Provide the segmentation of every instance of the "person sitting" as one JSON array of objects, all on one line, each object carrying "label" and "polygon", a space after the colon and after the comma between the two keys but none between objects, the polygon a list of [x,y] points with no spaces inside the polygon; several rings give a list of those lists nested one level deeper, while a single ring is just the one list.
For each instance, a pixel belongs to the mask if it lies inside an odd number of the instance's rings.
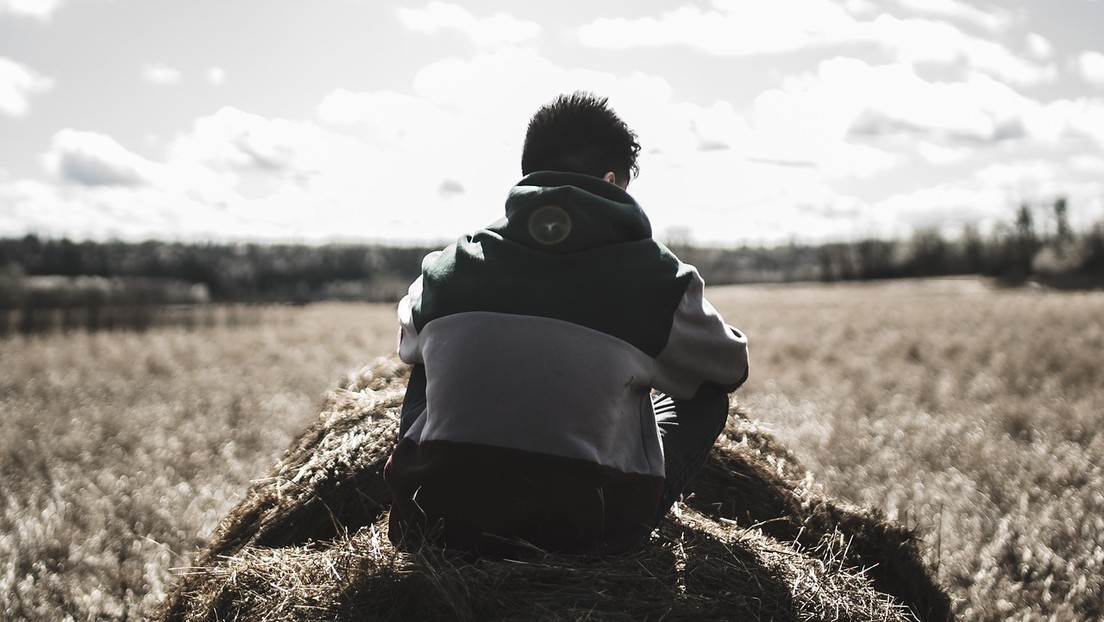
[{"label": "person sitting", "polygon": [[529,122],[521,159],[522,179],[508,192],[504,218],[424,258],[420,274],[398,306],[401,360],[413,366],[402,411],[398,442],[384,470],[393,497],[388,535],[397,545],[416,535],[448,548],[490,555],[514,555],[528,548],[551,552],[617,554],[640,547],[704,461],[727,420],[728,395],[748,379],[748,345],[744,334],[727,324],[705,298],[702,276],[652,237],[649,219],[626,189],[637,172],[638,138],[601,97],[578,92],[562,95],[538,110]]}]

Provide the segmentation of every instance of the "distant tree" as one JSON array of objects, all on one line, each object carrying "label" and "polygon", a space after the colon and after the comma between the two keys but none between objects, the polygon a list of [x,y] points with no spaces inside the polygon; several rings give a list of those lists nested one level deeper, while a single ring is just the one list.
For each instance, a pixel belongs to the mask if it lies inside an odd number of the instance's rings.
[{"label": "distant tree", "polygon": [[1054,213],[1056,224],[1056,235],[1057,241],[1061,244],[1069,241],[1073,239],[1073,234],[1068,221],[1068,212],[1067,199],[1064,197],[1059,197],[1054,204]]},{"label": "distant tree", "polygon": [[948,274],[948,246],[939,230],[934,228],[916,230],[909,244],[909,271],[911,276],[938,276]]},{"label": "distant tree", "polygon": [[985,269],[985,245],[976,225],[968,224],[963,230],[960,240],[960,252],[961,260],[960,271],[964,274],[983,274]]},{"label": "distant tree", "polygon": [[9,262],[0,265],[0,310],[19,308],[25,295],[25,282],[22,266],[17,263]]},{"label": "distant tree", "polygon": [[1023,203],[1018,209],[1015,220],[1015,227],[1017,239],[1023,247],[1029,251],[1033,251],[1038,242],[1032,210],[1027,203]]},{"label": "distant tree", "polygon": [[1098,283],[1104,283],[1104,221],[1096,223],[1087,235],[1085,241],[1085,255],[1081,268],[1086,274],[1090,275],[1091,279]]},{"label": "distant tree", "polygon": [[1008,264],[1007,269],[1003,271],[1003,277],[1015,280],[1024,280],[1031,274],[1031,264],[1039,245],[1033,214],[1030,206],[1026,203],[1022,203],[1016,212],[1012,237],[1009,241],[1008,248]]},{"label": "distant tree", "polygon": [[827,282],[842,280],[854,280],[859,274],[852,251],[851,245],[839,243],[834,243],[821,246],[818,255],[818,262],[820,266],[820,280]]},{"label": "distant tree", "polygon": [[857,243],[856,250],[858,268],[858,279],[882,279],[897,276],[894,255],[895,243],[888,241],[873,239],[864,239]]},{"label": "distant tree", "polygon": [[50,273],[67,276],[76,276],[83,273],[81,252],[77,245],[68,239],[64,237],[61,241],[51,244],[51,253],[50,262],[52,267]]}]

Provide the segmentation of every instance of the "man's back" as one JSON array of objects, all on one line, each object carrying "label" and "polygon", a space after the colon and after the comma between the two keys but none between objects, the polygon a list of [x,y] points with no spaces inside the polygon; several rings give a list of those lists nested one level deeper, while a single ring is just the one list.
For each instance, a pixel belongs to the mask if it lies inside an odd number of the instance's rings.
[{"label": "man's back", "polygon": [[408,363],[426,365],[426,406],[403,436],[386,472],[396,500],[392,510],[392,537],[398,539],[405,528],[431,529],[446,546],[484,551],[495,549],[502,539],[523,539],[545,550],[620,552],[642,541],[653,527],[665,475],[662,448],[650,397],[652,387],[689,399],[705,383],[735,388],[746,377],[746,340],[723,323],[701,295],[701,277],[653,240],[647,218],[627,193],[602,179],[572,173],[536,173],[511,190],[505,219],[430,258],[399,309],[404,332],[399,354]]}]

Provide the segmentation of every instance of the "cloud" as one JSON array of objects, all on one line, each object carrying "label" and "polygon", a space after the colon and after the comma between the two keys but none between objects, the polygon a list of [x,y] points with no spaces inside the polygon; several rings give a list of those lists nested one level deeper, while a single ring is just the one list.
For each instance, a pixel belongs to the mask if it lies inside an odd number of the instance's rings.
[{"label": "cloud", "polygon": [[85,186],[128,186],[144,184],[146,180],[144,171],[150,169],[151,163],[127,150],[109,136],[99,133],[66,129],[54,134],[51,149],[44,158],[48,168],[63,181]]},{"label": "cloud", "polygon": [[[453,234],[497,218],[505,189],[519,177],[518,159],[528,116],[558,93],[579,88],[610,96],[612,106],[639,135],[645,150],[641,158],[642,175],[630,186],[651,216],[658,232],[694,221],[694,239],[717,239],[756,229],[744,221],[748,211],[772,213],[795,200],[803,205],[834,206],[836,222],[828,223],[829,215],[786,226],[812,237],[818,231],[843,235],[850,222],[839,217],[840,210],[856,202],[827,190],[827,179],[870,177],[896,166],[898,157],[875,146],[846,143],[847,118],[839,120],[831,131],[814,130],[825,109],[812,97],[793,115],[781,115],[776,125],[749,118],[726,100],[703,105],[674,100],[672,87],[661,77],[634,72],[622,75],[557,66],[528,49],[502,48],[467,59],[446,59],[432,64],[415,75],[413,95],[386,91],[359,93],[339,89],[327,96],[316,111],[322,124],[378,146],[388,154],[387,172],[403,170],[410,188],[424,188],[429,180],[450,179],[464,188],[464,194],[449,194],[447,203],[457,208],[446,214],[439,194],[424,203],[403,199],[413,212],[407,217],[427,223],[442,217],[454,223]],[[790,167],[763,163],[767,161],[796,164]],[[790,233],[780,230],[773,234],[784,240]],[[793,117],[809,121],[809,125],[794,124]],[[388,175],[366,168],[365,175]],[[500,79],[504,74],[517,77],[509,82]]]},{"label": "cloud", "polygon": [[1006,30],[1015,20],[1014,14],[1010,11],[989,5],[983,9],[959,0],[897,0],[898,4],[913,11],[942,16],[973,24],[994,32]]},{"label": "cloud", "polygon": [[441,233],[428,222],[423,235],[410,235],[411,223],[392,216],[400,198],[419,204],[440,203],[435,185],[417,183],[420,171],[408,161],[393,162],[369,146],[307,122],[270,119],[226,107],[216,113],[197,119],[190,130],[176,138],[159,159],[147,159],[127,150],[109,135],[68,129],[57,133],[43,161],[64,184],[44,184],[30,180],[0,181],[0,194],[7,208],[0,218],[0,232],[18,228],[54,234],[137,239],[154,236],[182,239],[271,239],[324,240],[345,237],[400,239],[404,231],[412,241]]},{"label": "cloud", "polygon": [[62,4],[62,0],[0,0],[0,15],[7,13],[31,17],[44,21],[49,20],[53,14]]},{"label": "cloud", "polygon": [[[906,235],[914,229],[937,227],[950,234],[968,224],[977,225],[983,232],[1012,221],[1016,207],[1021,204],[1048,204],[1061,195],[1069,200],[1071,223],[1077,227],[1086,227],[1099,220],[1099,210],[1104,208],[1104,186],[1096,175],[1086,175],[1086,180],[1069,175],[1070,167],[1059,161],[1026,159],[993,163],[980,167],[970,176],[896,194],[873,204],[871,209],[883,215],[888,222],[895,222],[898,235]],[[1092,160],[1082,158],[1083,163],[1090,167],[1096,165]]]},{"label": "cloud", "polygon": [[206,76],[209,83],[216,86],[221,85],[226,82],[227,75],[225,70],[221,67],[215,66],[208,69]]},{"label": "cloud", "polygon": [[342,88],[326,95],[317,108],[318,117],[325,123],[345,128],[360,129],[383,144],[396,147],[418,134],[423,134],[430,128],[435,131],[460,122],[455,116],[422,98],[390,91],[382,91],[366,93],[355,93]]},{"label": "cloud", "polygon": [[183,78],[182,73],[178,70],[163,63],[154,62],[144,63],[141,69],[142,78],[148,83],[156,85],[172,85],[180,83]]},{"label": "cloud", "polygon": [[1104,177],[1104,157],[1097,155],[1080,154],[1070,158],[1070,168],[1076,171],[1081,172],[1091,173],[1098,176]]},{"label": "cloud", "polygon": [[1079,55],[1077,61],[1079,70],[1082,77],[1088,82],[1100,86],[1104,86],[1104,53],[1093,50],[1094,51],[1086,51]]},{"label": "cloud", "polygon": [[826,140],[858,139],[864,141],[900,135],[918,136],[937,144],[987,143],[1022,137],[1033,130],[1032,115],[1039,107],[1006,85],[984,75],[975,74],[960,82],[933,82],[923,79],[911,65],[872,65],[859,59],[838,57],[820,63],[815,73],[807,73],[785,80],[781,88],[764,92],[755,101],[757,127],[797,138],[811,136]]},{"label": "cloud", "polygon": [[1028,49],[1035,58],[1042,60],[1050,58],[1053,53],[1053,46],[1047,38],[1037,33],[1032,32],[1027,35],[1027,39]]},{"label": "cloud", "polygon": [[[403,197],[402,202],[411,204],[412,213],[396,212],[395,218],[418,219],[445,232],[451,222],[453,235],[499,218],[506,189],[520,178],[520,154],[526,126],[532,113],[559,93],[582,89],[610,97],[613,105],[651,148],[660,145],[669,134],[664,106],[669,102],[671,87],[662,79],[634,72],[624,76],[582,69],[565,69],[538,55],[534,50],[507,46],[479,52],[469,59],[446,59],[430,64],[415,74],[413,93],[334,91],[324,98],[316,112],[322,125],[376,147],[387,154],[386,161],[364,167],[360,176],[381,176],[391,188],[409,182],[408,189],[427,189],[432,193],[419,203]],[[437,193],[437,180],[449,179],[464,187],[464,194],[449,194],[448,208]],[[672,132],[695,147],[697,143],[685,121]],[[719,123],[702,121],[701,127],[719,133]],[[408,191],[389,190],[391,195]]]},{"label": "cloud", "polygon": [[911,63],[935,63],[953,67],[961,65],[1011,83],[1026,85],[1034,85],[1053,80],[1057,75],[1057,69],[1052,63],[1040,64],[1018,56],[1006,47],[992,40],[969,35],[949,23],[919,18],[902,19],[888,14],[881,14],[873,20],[858,25],[853,34],[856,40],[874,43],[894,53],[900,61]]},{"label": "cloud", "polygon": [[[484,202],[484,217],[477,217],[465,209],[474,201],[464,193],[451,192],[449,201],[441,201],[439,180],[448,179],[468,190],[464,175],[488,160],[481,152],[478,159],[459,150],[440,155],[441,135],[419,149],[405,143],[383,145],[377,136],[353,124],[334,129],[308,121],[266,117],[227,107],[196,120],[189,131],[176,138],[168,149],[165,162],[156,169],[155,187],[166,194],[190,196],[192,201],[221,209],[212,215],[220,237],[276,238],[294,235],[307,241],[351,237],[402,240],[447,239],[497,217],[497,202]],[[339,115],[353,112],[350,106],[332,104],[357,95],[343,91],[327,99],[329,120],[359,121]],[[379,119],[378,123],[414,124],[414,116]],[[446,184],[445,189],[455,191],[458,187]]]},{"label": "cloud", "polygon": [[[993,207],[993,219],[998,222],[1010,222],[1014,208],[1024,203],[1050,206],[1057,197],[1065,197],[1068,202],[1070,223],[1077,228],[1086,228],[1100,222],[1100,215],[1104,209],[1104,183],[1098,173],[1100,165],[1104,163],[1098,158],[1078,156],[1065,162],[1048,159],[1030,159],[993,163],[977,171],[975,180],[991,189],[993,193],[1004,197],[1003,203]],[[1086,167],[1071,175],[1070,170],[1076,166]]]},{"label": "cloud", "polygon": [[686,5],[656,17],[626,18],[600,18],[579,28],[577,35],[582,44],[600,48],[625,49],[646,46],[684,45],[712,54],[727,56],[739,56],[792,51],[837,40],[856,23],[843,7],[828,0],[776,0],[772,2],[739,3],[734,0],[713,0],[711,10],[704,10],[695,5]]},{"label": "cloud", "polygon": [[237,171],[264,171],[272,173],[289,172],[304,168],[302,147],[312,141],[302,135],[310,131],[309,127],[281,119],[271,120],[230,107],[223,107],[214,114],[202,117],[194,122],[191,132],[176,138],[169,153],[173,158],[202,163],[213,168],[224,168]]},{"label": "cloud", "polygon": [[664,78],[635,71],[621,75],[585,69],[566,69],[558,66],[534,51],[520,48],[500,48],[491,53],[481,53],[469,60],[452,58],[436,62],[420,70],[414,77],[414,94],[443,109],[460,110],[518,136],[510,142],[519,145],[529,117],[537,108],[561,93],[584,90],[609,97],[615,108],[624,115],[631,117],[633,106],[641,102],[668,102],[672,88]]},{"label": "cloud", "polygon": [[[321,240],[350,237],[404,240],[449,239],[500,218],[505,191],[520,177],[519,155],[528,117],[557,93],[582,87],[612,97],[613,104],[648,145],[666,153],[645,166],[655,180],[675,179],[703,189],[670,208],[715,210],[732,165],[739,162],[750,135],[746,120],[728,103],[701,106],[671,101],[671,88],[664,80],[637,72],[622,76],[583,69],[566,69],[540,58],[535,52],[506,46],[463,60],[446,60],[430,65],[414,76],[415,93],[335,91],[318,103],[315,121],[270,118],[229,107],[201,117],[166,145],[163,152],[148,159],[131,152],[106,135],[70,130],[57,136],[47,160],[57,175],[71,182],[48,189],[23,183],[13,202],[28,225],[44,232],[71,226],[77,235],[140,237],[151,235],[196,239],[284,239]],[[699,152],[703,140],[729,145],[728,150]],[[687,167],[678,175],[665,174],[670,162]],[[112,233],[100,221],[117,223]],[[503,81],[501,75],[519,76],[517,80]]]},{"label": "cloud", "polygon": [[15,117],[21,117],[29,111],[31,97],[49,90],[54,86],[54,80],[38,73],[24,65],[4,57],[0,57],[0,113]]},{"label": "cloud", "polygon": [[446,178],[442,180],[438,187],[438,194],[443,198],[449,198],[456,195],[463,195],[466,191],[463,185],[459,182],[455,180]]},{"label": "cloud", "polygon": [[[1058,75],[1054,64],[1041,64],[1019,56],[996,41],[971,35],[949,22],[923,18],[900,18],[884,11],[868,21],[861,5],[847,7],[831,0],[780,0],[773,2],[739,3],[734,0],[713,0],[711,9],[705,10],[693,5],[686,5],[657,17],[625,18],[600,18],[579,28],[577,35],[582,44],[600,48],[625,49],[644,47],[685,46],[718,56],[746,56],[781,53],[849,44],[876,46],[888,51],[905,63],[936,63],[956,68],[964,66],[1016,84],[1033,85],[1052,80]],[[898,0],[903,5],[984,24],[992,30],[1006,29],[1013,21],[1010,13],[997,10],[981,11],[956,0]],[[1038,50],[1046,41],[1035,38],[1031,44]]]},{"label": "cloud", "polygon": [[939,165],[945,165],[956,164],[968,159],[973,152],[973,150],[967,147],[957,146],[959,147],[941,145],[926,140],[922,140],[917,143],[916,148],[917,154],[924,160],[932,164]]},{"label": "cloud", "polygon": [[1039,113],[1040,122],[1046,123],[1049,129],[1057,135],[1062,137],[1088,139],[1096,141],[1096,149],[1104,149],[1104,99],[1084,97],[1070,100],[1057,100],[1046,104]]},{"label": "cloud", "polygon": [[541,29],[539,24],[530,21],[520,20],[504,13],[498,13],[489,17],[480,18],[473,15],[461,6],[443,2],[432,2],[424,8],[416,9],[401,7],[396,11],[400,20],[407,28],[417,32],[432,34],[448,30],[455,30],[464,35],[478,47],[491,47],[504,44],[515,45],[526,43],[535,39],[540,33]]},{"label": "cloud", "polygon": [[905,235],[917,229],[941,228],[947,233],[966,225],[977,225],[984,230],[990,229],[995,223],[1004,221],[1010,208],[1008,193],[1005,189],[987,184],[960,180],[900,193],[875,203],[872,207],[894,231],[895,235]]}]

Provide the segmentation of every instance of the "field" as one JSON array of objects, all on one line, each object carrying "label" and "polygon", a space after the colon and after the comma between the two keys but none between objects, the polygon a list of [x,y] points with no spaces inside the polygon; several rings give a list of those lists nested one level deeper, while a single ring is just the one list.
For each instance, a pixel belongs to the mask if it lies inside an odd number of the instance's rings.
[{"label": "field", "polygon": [[[727,319],[747,332],[752,344],[752,376],[738,399],[802,459],[827,493],[853,503],[874,507],[923,534],[927,559],[956,600],[957,613],[965,620],[1091,620],[1104,618],[1104,438],[1104,294],[993,288],[978,280],[938,280],[826,286],[802,285],[716,288],[708,294]],[[272,465],[293,435],[312,421],[323,394],[348,372],[392,350],[396,332],[391,305],[346,304],[264,308],[256,323],[119,332],[53,334],[0,340],[0,620],[138,619],[152,611],[173,579],[250,483]]]}]

